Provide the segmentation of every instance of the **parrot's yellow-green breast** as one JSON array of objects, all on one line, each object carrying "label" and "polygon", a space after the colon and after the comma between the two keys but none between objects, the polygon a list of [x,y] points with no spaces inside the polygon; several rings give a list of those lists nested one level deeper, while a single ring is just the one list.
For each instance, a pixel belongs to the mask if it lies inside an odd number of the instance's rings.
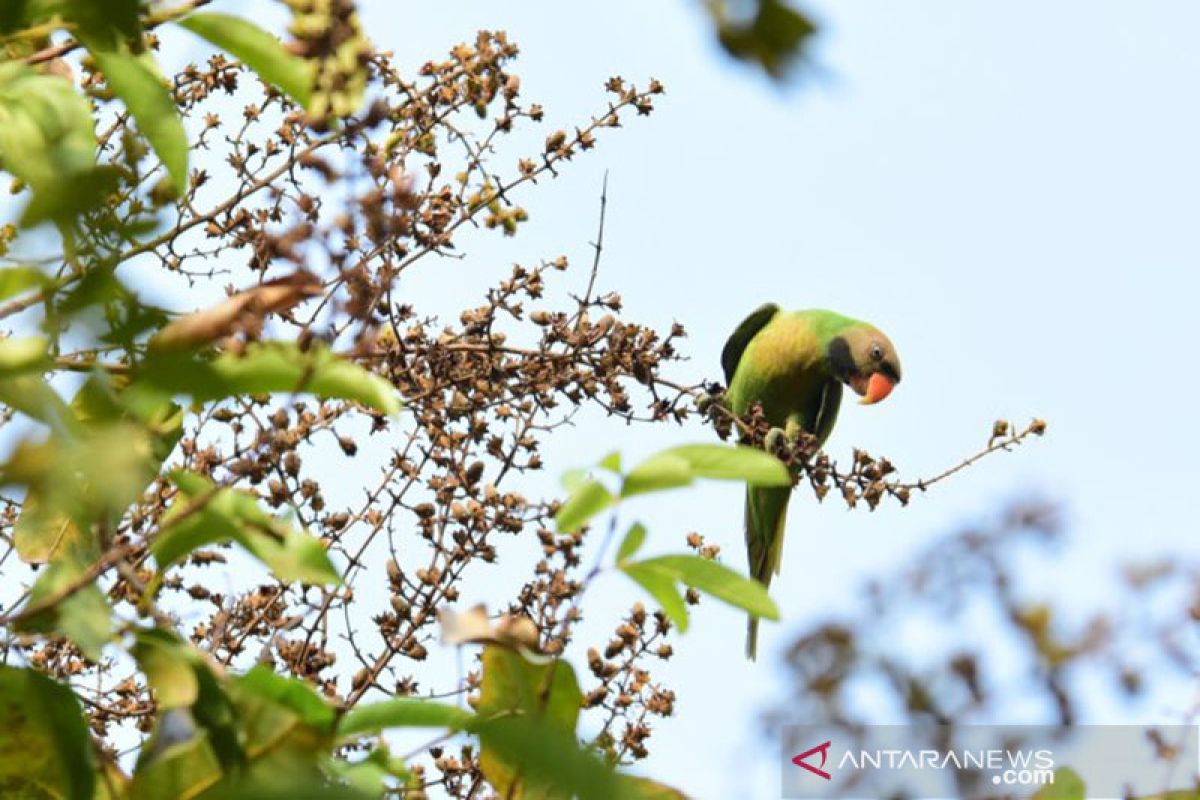
[{"label": "parrot's yellow-green breast", "polygon": [[781,426],[788,415],[808,406],[827,379],[824,350],[819,333],[809,319],[801,313],[779,313],[752,339],[741,359],[730,387],[730,401],[735,413],[744,414],[753,401],[761,401],[768,420]]}]

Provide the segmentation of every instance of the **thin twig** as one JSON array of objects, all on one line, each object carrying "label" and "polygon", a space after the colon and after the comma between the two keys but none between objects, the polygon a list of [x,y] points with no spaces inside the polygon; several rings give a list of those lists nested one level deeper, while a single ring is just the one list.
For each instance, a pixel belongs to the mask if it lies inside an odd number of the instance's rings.
[{"label": "thin twig", "polygon": [[598,273],[603,249],[604,234],[606,217],[608,176],[608,171],[606,170],[603,177],[598,228],[596,240],[593,244],[594,256],[588,284],[581,305],[586,306],[590,303]]},{"label": "thin twig", "polygon": [[1022,432],[1000,439],[993,439],[985,449],[965,459],[956,465],[947,469],[931,478],[919,480],[913,483],[899,485],[909,488],[925,491],[928,487],[953,475],[970,466],[988,455],[1001,450],[1007,451],[1012,447],[1019,445],[1030,436],[1041,436],[1045,430],[1046,423],[1039,419],[1034,419]]}]

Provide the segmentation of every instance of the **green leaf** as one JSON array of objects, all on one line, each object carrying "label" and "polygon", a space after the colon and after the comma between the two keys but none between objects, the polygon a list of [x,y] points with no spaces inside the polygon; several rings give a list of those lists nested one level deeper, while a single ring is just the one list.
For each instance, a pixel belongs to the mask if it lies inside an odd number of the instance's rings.
[{"label": "green leaf", "polygon": [[92,800],[95,781],[95,770],[89,734],[77,699],[69,689],[32,670],[0,665],[0,770],[0,784],[8,795],[19,797],[55,797],[73,800]]},{"label": "green leaf", "polygon": [[162,571],[196,549],[210,544],[235,541],[250,550],[244,528],[245,524],[258,524],[270,529],[273,521],[258,507],[256,498],[248,493],[229,489],[219,489],[205,477],[176,470],[170,476],[181,490],[175,501],[161,519],[161,530],[151,543],[150,550]]},{"label": "green leaf", "polygon": [[779,610],[763,585],[717,562],[691,555],[667,555],[646,560],[633,565],[660,572],[758,617],[774,620],[779,620]]},{"label": "green leaf", "polygon": [[128,800],[126,792],[130,782],[128,776],[117,766],[111,762],[102,766],[95,776],[95,793],[90,800]]},{"label": "green leaf", "polygon": [[681,445],[670,449],[663,454],[679,458],[688,463],[693,476],[701,478],[741,481],[753,486],[776,487],[791,487],[791,477],[786,467],[779,459],[760,449],[741,445],[731,446],[708,444]]},{"label": "green leaf", "polygon": [[[380,793],[366,793],[357,786],[339,782],[335,778],[336,771],[329,766],[325,758],[315,758],[293,748],[286,748],[278,751],[269,750],[260,758],[253,761],[244,775],[229,775],[213,790],[202,795],[203,800],[324,800],[380,800]],[[396,793],[388,793],[382,797],[397,797]]]},{"label": "green leaf", "polygon": [[83,531],[90,531],[95,523],[113,524],[141,494],[159,468],[151,435],[143,427],[130,423],[92,425],[74,437],[58,436],[41,443],[22,442],[3,468],[3,481],[24,486],[35,496],[37,513],[44,514],[53,531],[63,515],[69,518]]},{"label": "green leaf", "polygon": [[[15,2],[0,4],[0,32],[6,35],[14,33],[23,28],[45,20],[49,10],[43,7],[41,3],[32,3],[27,0],[22,0]],[[15,52],[18,56],[34,51],[32,45],[26,44],[27,50]]]},{"label": "green leaf", "polygon": [[150,546],[161,571],[197,548],[211,543],[235,541],[266,564],[279,579],[285,582],[297,581],[314,584],[339,583],[340,578],[319,539],[293,529],[262,510],[253,494],[230,488],[219,488],[204,476],[183,471],[174,471],[171,478],[181,490],[177,500],[162,518],[162,530]]},{"label": "green leaf", "polygon": [[589,470],[585,468],[574,468],[563,473],[560,479],[561,486],[570,493],[575,491],[586,482],[590,474]]},{"label": "green leaf", "polygon": [[305,351],[292,342],[267,342],[250,346],[242,356],[228,351],[210,359],[174,354],[160,354],[147,359],[138,374],[138,380],[168,392],[191,395],[196,401],[217,400],[240,395],[267,393],[309,393],[320,397],[355,401],[388,415],[398,414],[402,406],[396,388],[383,378],[331,352],[325,346],[315,346]]},{"label": "green leaf", "polygon": [[180,21],[180,25],[232,55],[256,72],[263,80],[277,87],[306,109],[310,104],[314,69],[309,62],[291,55],[274,36],[241,17],[218,13],[195,13]]},{"label": "green leaf", "polygon": [[110,50],[88,47],[108,85],[123,102],[137,123],[138,128],[151,144],[171,177],[176,191],[181,195],[187,191],[188,141],[172,94],[163,83],[149,56],[138,57],[122,50]]},{"label": "green leaf", "polygon": [[741,446],[697,444],[678,446],[655,454],[634,468],[625,478],[621,492],[622,498],[687,486],[697,477],[724,480],[737,480],[756,486],[791,486],[791,479],[785,465],[773,456],[759,449]]},{"label": "green leaf", "polygon": [[96,141],[91,106],[76,90],[72,82],[62,77],[40,74],[19,62],[0,63],[0,158],[3,168],[29,185],[34,197],[22,216],[22,224],[31,225],[50,216],[60,221],[97,201],[111,177],[111,171],[96,166]]},{"label": "green leaf", "polygon": [[49,426],[54,431],[62,435],[72,435],[77,429],[77,424],[73,414],[68,406],[42,376],[26,374],[0,380],[0,403],[7,406]]},{"label": "green leaf", "polygon": [[[0,67],[0,123],[0,153],[3,157],[5,169],[31,185],[36,189],[94,169],[96,141],[91,109],[86,100],[78,94],[70,81],[58,76],[39,74],[22,64],[8,63]],[[59,187],[64,191],[71,187]]]},{"label": "green leaf", "polygon": [[[539,746],[554,750],[554,758],[572,760],[571,748],[578,749],[574,735],[583,698],[574,671],[566,661],[557,660],[536,664],[517,652],[498,645],[488,645],[483,650],[480,694],[472,730],[480,734],[482,745],[480,765],[485,777],[500,796],[508,796],[520,786],[525,786],[524,798],[545,797],[533,787],[546,782],[557,787],[565,776],[554,772],[555,766],[544,761]],[[524,727],[507,725],[518,718]]]},{"label": "green leaf", "polygon": [[667,451],[652,456],[637,466],[626,476],[621,489],[621,497],[625,498],[637,495],[687,486],[693,482],[693,474],[690,464],[684,459]]},{"label": "green leaf", "polygon": [[[199,651],[182,642],[170,631],[140,631],[135,645],[140,664],[148,675],[161,707],[152,736],[142,747],[128,796],[132,800],[155,800],[160,797],[193,796],[219,782],[223,774],[240,774],[249,756],[243,745],[244,709],[235,708],[232,697],[205,656]],[[161,708],[164,696],[191,694],[189,686],[176,685],[172,682],[189,682],[182,672],[190,668],[195,688],[194,698],[188,707]],[[147,647],[155,647],[159,652],[145,661]],[[154,658],[162,656],[162,662],[156,663]]]},{"label": "green leaf", "polygon": [[0,339],[0,379],[25,373],[43,371],[49,364],[46,339],[42,337],[25,337]]},{"label": "green leaf", "polygon": [[[138,765],[126,793],[122,797],[126,800],[159,800],[163,798],[193,797],[220,780],[222,769],[206,732],[200,731],[191,738],[164,746],[159,743],[162,734],[157,729],[142,748]],[[183,712],[174,711],[167,713],[178,714]]]},{"label": "green leaf", "polygon": [[118,168],[108,165],[98,165],[87,171],[80,172],[69,179],[60,180],[55,188],[34,186],[34,195],[21,216],[20,224],[27,228],[51,220],[61,228],[68,226],[76,217],[101,205],[106,197],[110,196],[117,186],[119,174]]},{"label": "green leaf", "polygon": [[812,20],[791,6],[787,0],[757,0],[757,11],[749,21],[734,20],[727,17],[725,10],[727,4],[723,2],[709,3],[716,24],[719,43],[729,54],[740,60],[757,65],[773,78],[779,79],[785,76],[790,65],[804,59],[817,28]]},{"label": "green leaf", "polygon": [[1083,800],[1087,797],[1084,782],[1075,771],[1067,767],[1063,767],[1055,770],[1053,783],[1042,786],[1037,792],[1033,794],[1031,800]]},{"label": "green leaf", "polygon": [[77,392],[70,405],[76,419],[82,423],[95,426],[103,423],[136,422],[145,427],[151,436],[151,446],[156,473],[171,453],[182,436],[185,413],[181,407],[163,398],[159,392],[131,385],[127,375],[110,376],[99,369],[91,374]]},{"label": "green leaf", "polygon": [[562,730],[574,731],[579,714],[582,697],[574,671],[566,661],[556,660],[537,664],[518,652],[499,645],[486,645],[481,656],[482,675],[479,700],[476,706],[476,717],[481,721],[495,716],[516,713],[544,718],[552,725]]},{"label": "green leaf", "polygon": [[620,569],[631,578],[657,601],[663,611],[682,633],[687,632],[689,621],[686,603],[676,584],[676,579],[670,574],[665,573],[661,570],[638,563],[623,564]]},{"label": "green leaf", "polygon": [[[59,556],[89,563],[100,557],[100,547],[90,524],[99,516],[111,521],[139,496],[182,436],[183,410],[160,397],[138,398],[118,390],[123,379],[96,372],[87,379],[67,408],[44,382],[26,375],[24,382],[35,389],[30,403],[43,396],[42,409],[72,419],[71,429],[59,424],[59,437],[48,446],[20,446],[4,469],[8,479],[24,483],[28,491],[12,536],[20,557],[28,563],[43,563]],[[75,431],[74,424],[87,426]]]},{"label": "green leaf", "polygon": [[196,673],[195,658],[189,648],[172,632],[160,629],[147,629],[136,632],[132,653],[153,689],[158,709],[164,710],[191,706],[196,702],[199,692],[199,683]]},{"label": "green leaf", "polygon": [[621,775],[621,791],[634,800],[688,800],[688,796],[676,789],[646,778]]},{"label": "green leaf", "polygon": [[379,793],[369,794],[354,786],[336,782],[329,773],[338,773],[327,765],[328,759],[296,745],[298,737],[284,728],[279,730],[280,740],[273,745],[268,743],[239,769],[223,769],[214,761],[211,748],[202,734],[182,744],[173,746],[161,757],[136,771],[127,800],[161,800],[165,798],[203,798],[207,800],[341,800],[379,800]]},{"label": "green leaf", "polygon": [[325,733],[333,730],[336,712],[310,685],[297,678],[290,678],[279,675],[269,668],[261,665],[253,668],[247,674],[236,679],[235,683],[241,689],[288,709],[307,725]]},{"label": "green leaf", "polygon": [[53,510],[45,511],[37,492],[28,492],[13,532],[13,542],[19,557],[25,562],[31,564],[43,564],[60,557],[82,561],[93,560],[99,557],[99,547],[95,537],[89,532],[82,531],[67,515]]},{"label": "green leaf", "polygon": [[46,5],[74,24],[76,35],[90,46],[97,44],[109,49],[126,42],[140,46],[140,38],[143,31],[141,17],[143,12],[139,0],[49,0]]},{"label": "green leaf", "polygon": [[414,698],[397,698],[390,700],[353,708],[340,721],[337,728],[339,739],[366,734],[374,734],[386,729],[402,727],[429,727],[462,730],[470,723],[475,715],[456,706],[439,702]]},{"label": "green leaf", "polygon": [[619,451],[613,451],[604,457],[598,464],[600,468],[619,474],[621,473],[622,460]]},{"label": "green leaf", "polygon": [[[328,764],[332,772],[354,789],[372,798],[387,797],[388,778],[398,779],[400,786],[407,786],[414,780],[414,776],[408,771],[402,760],[391,756],[385,743],[379,743],[365,758],[352,762],[345,761],[339,758],[332,759]],[[422,783],[418,780],[414,789]]]},{"label": "green leaf", "polygon": [[619,546],[616,559],[618,564],[621,564],[636,554],[644,542],[647,532],[644,526],[640,523],[635,523],[629,530]]},{"label": "green leaf", "polygon": [[560,532],[569,533],[579,529],[593,517],[610,507],[617,500],[602,483],[593,479],[589,479],[579,484],[559,509],[556,515],[556,526]]},{"label": "green leaf", "polygon": [[304,754],[312,761],[315,755],[328,753],[333,743],[335,712],[308,687],[297,681],[278,676],[265,667],[260,667],[229,683],[228,692],[236,710],[236,721],[241,731],[247,756],[252,759],[268,748],[280,747]]},{"label": "green leaf", "polygon": [[[482,745],[481,764],[485,777],[501,797],[512,797],[527,800],[577,797],[583,800],[624,800],[638,797],[636,784],[621,780],[621,776],[592,753],[581,747],[573,733],[552,728],[537,720],[524,717],[502,717],[480,725],[480,737]],[[517,765],[497,773],[496,764]]]},{"label": "green leaf", "polygon": [[136,439],[121,435],[122,448],[116,453],[104,452],[103,442],[107,440],[96,431],[91,439],[101,446],[89,448],[87,440],[65,437],[42,444],[22,442],[4,467],[4,480],[25,487],[26,495],[13,532],[13,542],[21,559],[28,563],[46,563],[52,561],[68,561],[77,565],[89,564],[100,557],[100,545],[90,525],[96,515],[106,516],[123,511],[125,506],[105,506],[108,501],[118,504],[138,493],[144,484],[118,485],[121,477],[129,474],[108,468],[130,469],[136,475],[141,465],[137,461],[120,463],[120,456],[136,453]]},{"label": "green leaf", "polygon": [[32,267],[18,266],[0,270],[0,299],[5,299],[14,295],[36,287],[40,288],[47,286],[49,282],[40,270]]},{"label": "green leaf", "polygon": [[239,730],[243,722],[244,709],[235,708],[233,699],[208,662],[198,654],[194,663],[198,687],[197,702],[191,707],[194,720],[203,730],[210,748],[223,769],[232,770],[239,769],[248,757]]},{"label": "green leaf", "polygon": [[151,758],[135,772],[132,799],[167,797],[248,798],[260,799],[301,797],[366,799],[361,792],[335,783],[322,773],[332,747],[335,710],[301,679],[282,677],[263,665],[222,685],[203,661],[197,658],[200,693],[191,713],[203,731]]},{"label": "green leaf", "polygon": [[254,531],[250,538],[252,552],[269,567],[280,580],[286,582],[296,581],[316,585],[336,585],[341,583],[340,574],[331,562],[322,541],[307,533],[289,527],[284,529],[281,539]]}]

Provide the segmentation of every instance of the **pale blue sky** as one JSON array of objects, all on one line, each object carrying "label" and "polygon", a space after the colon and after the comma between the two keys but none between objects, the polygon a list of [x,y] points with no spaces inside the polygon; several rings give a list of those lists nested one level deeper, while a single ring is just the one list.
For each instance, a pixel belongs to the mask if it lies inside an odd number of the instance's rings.
[{"label": "pale blue sky", "polygon": [[[1197,388],[1193,326],[1200,247],[1200,112],[1198,108],[1200,5],[1184,2],[826,2],[812,8],[823,22],[820,78],[783,91],[724,58],[714,45],[699,2],[510,3],[450,1],[420,4],[362,0],[369,34],[412,68],[484,27],[505,29],[522,47],[523,95],[547,106],[546,125],[503,152],[510,165],[556,127],[570,127],[603,108],[606,77],[660,78],[668,88],[654,115],[603,137],[600,147],[524,197],[532,221],[514,241],[473,236],[467,261],[424,265],[399,287],[422,309],[454,317],[510,264],[566,253],[581,264],[589,259],[602,174],[610,172],[608,229],[601,284],[623,293],[629,318],[664,327],[676,319],[688,326],[687,362],[672,369],[681,381],[718,377],[717,355],[726,336],[746,312],[768,299],[787,307],[824,306],[873,321],[892,336],[904,363],[905,381],[885,404],[868,409],[847,405],[829,448],[843,458],[853,444],[889,457],[913,477],[938,471],[981,445],[996,417],[1049,419],[1049,436],[1017,453],[992,458],[911,505],[870,515],[796,498],[782,574],[773,591],[786,621],[764,628],[758,664],[742,660],[742,616],[706,602],[659,677],[679,691],[676,717],[657,724],[646,771],[701,797],[727,796],[753,775],[755,796],[776,797],[776,752],[758,736],[755,720],[784,691],[777,654],[803,625],[848,607],[863,577],[901,562],[931,536],[995,512],[1005,500],[1035,488],[1068,504],[1074,543],[1038,591],[1083,602],[1105,600],[1115,559],[1185,549],[1194,533],[1177,493],[1200,479],[1191,414]],[[622,517],[647,522],[653,550],[678,550],[685,532],[696,529],[723,546],[726,562],[742,568],[740,490],[707,485],[632,506]],[[627,428],[592,413],[546,447],[547,478],[528,484],[528,495],[554,491],[551,477],[618,447],[632,460],[667,445],[711,437],[704,428]],[[595,590],[587,631],[599,642],[637,591],[617,576],[605,576]],[[277,19],[273,5],[219,2],[220,7]],[[202,53],[194,44],[167,53],[186,60]]]}]

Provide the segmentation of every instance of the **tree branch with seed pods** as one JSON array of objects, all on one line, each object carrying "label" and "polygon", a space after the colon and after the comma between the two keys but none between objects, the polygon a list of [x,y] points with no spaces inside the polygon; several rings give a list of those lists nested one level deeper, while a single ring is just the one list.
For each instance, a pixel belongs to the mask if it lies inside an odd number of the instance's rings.
[{"label": "tree branch with seed pods", "polygon": [[[590,263],[577,269],[565,255],[494,270],[487,237],[519,235],[532,213],[525,196],[568,170],[632,118],[651,115],[665,88],[656,81],[598,80],[595,114],[532,134],[550,112],[527,99],[513,67],[520,50],[504,33],[483,31],[408,74],[366,38],[351,1],[286,0],[293,19],[284,43],[240,16],[216,16],[202,0],[150,12],[122,1],[99,16],[74,3],[5,36],[13,60],[0,109],[21,119],[37,159],[4,158],[20,205],[13,225],[1,229],[0,429],[13,446],[3,467],[0,646],[4,694],[67,709],[54,739],[78,746],[58,759],[71,768],[21,778],[67,796],[89,796],[101,780],[114,797],[197,795],[216,786],[251,792],[345,792],[370,784],[374,796],[520,796],[529,786],[607,797],[677,796],[623,769],[652,753],[654,726],[685,700],[655,674],[703,593],[767,617],[778,612],[763,589],[718,561],[719,547],[685,533],[686,554],[636,560],[645,531],[630,527],[618,544],[615,514],[594,562],[583,565],[593,514],[563,521],[574,497],[531,498],[544,443],[588,407],[637,425],[700,420],[749,447],[707,444],[737,480],[807,481],[819,497],[836,488],[849,503],[908,498],[996,451],[1013,448],[1045,428],[997,426],[986,449],[927,481],[899,482],[889,461],[859,454],[843,469],[807,441],[780,441],[757,414],[737,420],[720,404],[720,387],[674,380],[684,326],[659,331],[627,317],[620,293],[602,288],[607,179]],[[165,84],[146,64],[159,57],[158,29],[181,24],[216,48],[204,64],[185,66]],[[440,620],[482,591],[497,617],[481,614],[461,671],[438,641]],[[623,612],[597,607],[588,587],[601,571],[625,573],[661,590]],[[450,312],[444,298],[410,291],[417,269],[474,292],[470,306]],[[421,750],[394,755],[386,730],[437,728]],[[767,58],[739,26],[723,20],[722,40],[732,53]],[[32,97],[52,98],[72,136],[42,129]],[[583,642],[583,614],[612,614],[610,635]],[[50,741],[36,714],[21,714],[9,735]],[[608,478],[629,489],[636,473],[606,459]],[[595,683],[581,689],[574,664],[586,664]],[[72,165],[73,173],[47,177],[41,164]]]}]

